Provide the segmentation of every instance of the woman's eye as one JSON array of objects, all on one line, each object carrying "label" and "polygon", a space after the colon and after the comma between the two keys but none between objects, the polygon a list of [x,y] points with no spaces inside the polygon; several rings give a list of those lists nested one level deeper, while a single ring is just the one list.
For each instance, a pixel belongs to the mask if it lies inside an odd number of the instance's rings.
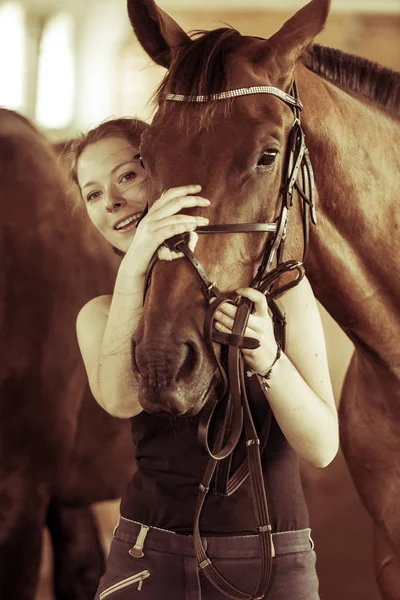
[{"label": "woman's eye", "polygon": [[265,150],[262,154],[257,164],[257,166],[270,166],[274,163],[276,158],[278,154],[278,150],[274,150],[272,149],[270,150]]},{"label": "woman's eye", "polygon": [[87,202],[89,202],[94,199],[98,198],[100,196],[101,192],[95,191],[90,193],[89,193],[87,197]]},{"label": "woman's eye", "polygon": [[130,172],[121,176],[119,183],[123,182],[130,181],[136,178],[136,173],[134,172]]}]

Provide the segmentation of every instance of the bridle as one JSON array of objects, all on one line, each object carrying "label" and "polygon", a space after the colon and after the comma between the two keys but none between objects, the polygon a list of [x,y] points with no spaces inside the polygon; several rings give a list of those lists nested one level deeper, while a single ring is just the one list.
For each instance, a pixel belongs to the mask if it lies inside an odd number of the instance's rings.
[{"label": "bridle", "polygon": [[[215,313],[223,302],[230,301],[208,277],[205,270],[189,247],[187,233],[169,239],[164,243],[172,252],[181,252],[189,260],[201,282],[203,292],[209,303],[204,325],[204,337],[217,368],[218,380],[223,386],[217,398],[207,401],[203,408],[199,429],[199,441],[210,457],[199,491],[195,514],[194,533],[194,547],[199,567],[215,587],[226,596],[235,600],[261,600],[270,590],[274,550],[261,462],[261,456],[268,439],[272,416],[258,377],[246,375],[241,348],[258,348],[258,340],[243,336],[254,304],[245,298],[236,298],[237,311],[231,335],[216,332],[213,327]],[[309,220],[316,224],[314,197],[314,177],[300,117],[302,106],[295,81],[290,94],[271,86],[257,86],[237,89],[208,96],[188,96],[169,94],[166,101],[187,102],[203,102],[221,100],[254,94],[268,94],[279,98],[290,107],[294,115],[294,122],[289,136],[286,163],[281,188],[281,211],[276,223],[221,224],[198,227],[195,231],[201,235],[211,234],[268,232],[274,234],[266,245],[262,259],[251,286],[266,295],[272,314],[276,342],[285,349],[285,319],[274,300],[277,295],[298,284],[304,276],[302,262],[291,260],[282,263],[289,209],[293,204],[293,194],[296,189],[302,202],[304,248],[303,262],[306,256],[309,239]],[[261,550],[260,577],[255,592],[249,594],[233,586],[216,568],[207,555],[201,538],[199,521],[205,499],[213,483],[215,493],[224,496],[232,495],[250,475],[253,501]],[[231,464],[234,450],[239,448],[239,441],[244,433],[247,456],[232,475]],[[226,368],[214,349],[213,342],[228,346]],[[297,279],[277,288],[280,276],[291,271],[297,274]],[[211,423],[216,416],[223,422],[210,443]],[[151,273],[157,258],[156,253],[149,266],[146,279],[145,294],[150,283]]]}]

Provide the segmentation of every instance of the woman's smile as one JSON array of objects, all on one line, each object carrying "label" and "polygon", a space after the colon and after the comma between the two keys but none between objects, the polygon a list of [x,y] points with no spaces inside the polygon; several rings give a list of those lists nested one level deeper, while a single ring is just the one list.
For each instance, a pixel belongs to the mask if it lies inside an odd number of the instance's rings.
[{"label": "woman's smile", "polygon": [[123,218],[118,220],[116,224],[114,224],[113,229],[121,233],[124,233],[135,230],[137,224],[143,213],[140,212]]}]

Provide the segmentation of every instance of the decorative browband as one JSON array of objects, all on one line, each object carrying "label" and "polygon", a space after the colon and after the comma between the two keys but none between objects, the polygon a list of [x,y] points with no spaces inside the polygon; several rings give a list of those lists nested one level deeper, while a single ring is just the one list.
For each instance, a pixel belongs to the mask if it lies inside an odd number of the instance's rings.
[{"label": "decorative browband", "polygon": [[247,95],[260,94],[268,94],[276,96],[288,104],[295,106],[301,110],[303,106],[300,100],[284,92],[278,88],[271,86],[252,86],[254,87],[243,88],[239,88],[228,91],[210,95],[188,96],[177,94],[167,94],[166,101],[191,102],[198,103],[216,100],[223,100]]}]

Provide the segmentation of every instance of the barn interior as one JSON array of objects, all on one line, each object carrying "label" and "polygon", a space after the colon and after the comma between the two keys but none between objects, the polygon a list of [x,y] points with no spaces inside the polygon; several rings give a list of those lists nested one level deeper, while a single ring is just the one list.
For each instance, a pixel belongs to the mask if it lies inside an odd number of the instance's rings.
[{"label": "barn interior", "polygon": [[[164,74],[164,68],[153,65],[132,33],[124,0],[3,0],[0,4],[0,106],[16,110],[31,120],[51,142],[63,142],[109,118],[132,115],[149,122],[155,112],[150,98]],[[342,453],[324,470],[302,464],[302,475],[318,557],[317,565],[322,600],[379,600],[380,596],[375,582],[372,547],[372,523],[354,487]],[[400,0],[332,0],[332,8],[327,26],[316,42],[367,58],[391,69],[400,71]],[[268,37],[305,2],[300,0],[159,0],[159,5],[173,16],[186,31],[215,28],[223,24],[230,24],[244,34]],[[352,343],[324,309],[320,307],[325,332],[330,370],[336,401],[339,406],[343,380],[353,352]],[[118,513],[119,499],[94,505],[94,509],[101,532],[104,548],[107,552]],[[51,589],[52,563],[49,536],[43,530],[44,545],[40,582],[35,600],[55,600]]]}]

